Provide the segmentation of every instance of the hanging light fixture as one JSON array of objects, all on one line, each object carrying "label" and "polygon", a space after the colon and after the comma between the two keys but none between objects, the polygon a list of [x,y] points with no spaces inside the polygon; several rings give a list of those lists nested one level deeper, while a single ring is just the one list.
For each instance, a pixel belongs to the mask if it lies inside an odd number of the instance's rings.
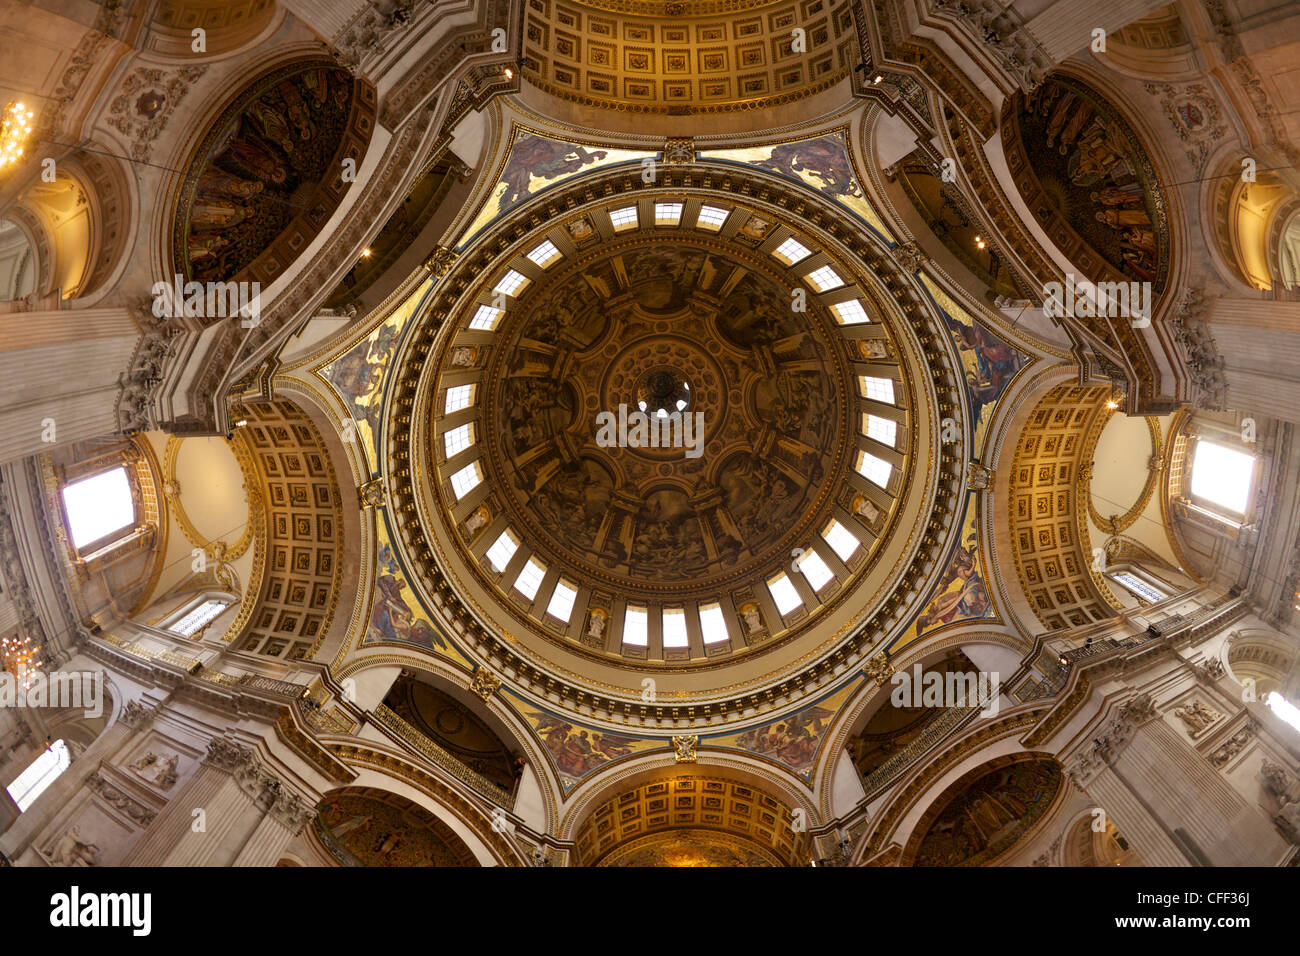
[{"label": "hanging light fixture", "polygon": [[35,679],[36,672],[42,663],[39,659],[40,648],[34,644],[29,635],[15,635],[0,638],[0,670],[11,673],[23,690],[30,689]]},{"label": "hanging light fixture", "polygon": [[0,119],[0,168],[17,162],[23,154],[25,145],[32,131],[31,122],[34,114],[21,103],[11,102],[5,107]]}]

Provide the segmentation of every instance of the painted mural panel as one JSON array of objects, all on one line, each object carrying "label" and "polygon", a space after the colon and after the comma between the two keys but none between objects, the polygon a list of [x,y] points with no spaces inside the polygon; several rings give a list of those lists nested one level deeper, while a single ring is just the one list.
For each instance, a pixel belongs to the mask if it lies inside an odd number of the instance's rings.
[{"label": "painted mural panel", "polygon": [[973,447],[977,456],[981,452],[995,406],[1018,371],[1030,362],[1028,356],[978,322],[925,273],[921,273],[921,280],[943,313],[963,363],[967,392],[972,418]]},{"label": "painted mural panel", "polygon": [[894,654],[925,634],[943,627],[965,621],[997,618],[990,597],[980,551],[976,507],[973,502],[968,502],[959,541],[947,566],[928,602],[909,627],[890,647],[890,653]]},{"label": "painted mural panel", "polygon": [[668,740],[637,738],[583,726],[541,710],[513,695],[507,694],[515,708],[529,723],[549,753],[565,791],[569,791],[585,777],[613,761],[631,754],[653,749],[669,748]]},{"label": "painted mural panel", "polygon": [[580,173],[621,162],[656,157],[655,152],[590,147],[581,144],[552,139],[527,131],[518,131],[499,178],[476,217],[465,232],[462,246],[492,220],[508,212],[529,198]]},{"label": "painted mural panel", "polygon": [[1051,761],[1029,760],[992,770],[958,789],[934,819],[922,837],[913,866],[979,866],[987,863],[1010,848],[1030,830],[1050,807],[1062,784],[1060,767]]},{"label": "painted mural panel", "polygon": [[750,841],[707,830],[682,829],[660,834],[654,834],[613,851],[600,861],[599,865],[605,867],[771,867],[783,865],[772,854]]},{"label": "painted mural panel", "polygon": [[[351,434],[360,442],[372,471],[378,467],[377,447],[384,379],[404,329],[424,295],[433,286],[433,280],[429,280],[414,291],[377,327],[365,338],[336,360],[319,368],[316,372],[337,390],[355,421]],[[345,423],[343,439],[349,440],[349,429]]]},{"label": "painted mural panel", "polygon": [[376,521],[376,540],[378,555],[377,579],[362,645],[385,643],[403,644],[433,652],[461,662],[466,661],[438,625],[432,621],[409,587],[407,577],[396,557],[386,523],[383,519]]},{"label": "painted mural panel", "polygon": [[827,196],[863,219],[885,238],[893,241],[894,237],[870,203],[855,173],[842,131],[791,143],[701,152],[702,157],[731,161],[756,166],[802,183]]},{"label": "painted mural panel", "polygon": [[835,715],[861,681],[856,679],[830,696],[761,727],[753,728],[740,733],[704,738],[701,743],[709,746],[724,747],[747,751],[783,764],[805,778],[809,778],[824,737]]},{"label": "painted mural panel", "polygon": [[[1163,193],[1152,164],[1129,125],[1105,99],[1089,87],[1065,77],[1053,77],[1035,90],[1018,119],[1021,142],[1044,196],[1043,204],[1067,222],[1073,230],[1112,266],[1136,281],[1152,281],[1158,290],[1163,287],[1168,265],[1169,240]],[[1046,219],[1046,210],[1036,210],[1040,219]]]},{"label": "painted mural panel", "polygon": [[391,794],[384,800],[364,795],[344,793],[328,797],[318,811],[315,827],[323,845],[344,865],[362,867],[460,867],[477,865],[473,854],[449,827],[418,806]]}]

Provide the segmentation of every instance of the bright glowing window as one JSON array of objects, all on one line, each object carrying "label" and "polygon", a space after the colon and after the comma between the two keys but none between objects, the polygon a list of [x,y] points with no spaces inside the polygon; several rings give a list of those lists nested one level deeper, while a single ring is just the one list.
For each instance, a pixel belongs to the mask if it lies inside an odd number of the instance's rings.
[{"label": "bright glowing window", "polygon": [[508,528],[501,533],[491,547],[487,550],[486,556],[494,569],[499,573],[503,572],[520,545]]},{"label": "bright glowing window", "polygon": [[1247,507],[1255,459],[1252,455],[1204,440],[1197,440],[1192,470],[1191,493],[1237,514],[1244,514]]},{"label": "bright glowing window", "polygon": [[546,567],[531,556],[518,576],[514,584],[514,588],[530,600],[534,599],[545,574]]},{"label": "bright glowing window", "polygon": [[792,237],[786,239],[772,251],[772,255],[786,265],[794,265],[811,254],[810,250]]},{"label": "bright glowing window", "polygon": [[577,594],[577,590],[561,579],[553,592],[546,612],[567,624],[570,619]]},{"label": "bright glowing window", "polygon": [[563,257],[556,246],[549,240],[545,240],[527,254],[527,258],[543,269],[547,268],[551,264]]},{"label": "bright glowing window", "polygon": [[863,451],[858,452],[857,471],[866,478],[883,488],[887,487],[892,470],[891,464]]},{"label": "bright glowing window", "polygon": [[203,628],[218,616],[228,607],[230,602],[220,599],[209,599],[190,611],[179,620],[170,626],[169,630],[182,636],[190,636]]},{"label": "bright glowing window", "polygon": [[1289,724],[1298,731],[1300,731],[1300,708],[1298,708],[1277,691],[1271,691],[1264,702],[1277,716]]},{"label": "bright glowing window", "polygon": [[528,278],[522,274],[512,269],[507,271],[495,287],[494,292],[513,296],[520,289],[528,283]]},{"label": "bright glowing window", "polygon": [[860,301],[856,299],[834,304],[830,307],[838,322],[846,325],[868,323],[870,319]]},{"label": "bright glowing window", "polygon": [[625,614],[623,636],[623,643],[632,645],[643,646],[648,645],[648,614],[646,608],[629,606]]},{"label": "bright glowing window", "polygon": [[8,786],[7,790],[20,812],[24,812],[70,765],[71,760],[65,742],[61,739],[56,741],[46,750]]},{"label": "bright glowing window", "polygon": [[1112,575],[1113,579],[1134,594],[1149,602],[1154,603],[1164,600],[1167,596],[1163,592],[1137,576],[1129,572],[1120,572]]},{"label": "bright glowing window", "polygon": [[721,229],[729,215],[729,211],[725,209],[711,206],[702,206],[697,216],[697,227],[713,231],[717,231]]},{"label": "bright glowing window", "polygon": [[687,647],[689,642],[687,633],[685,611],[680,608],[665,608],[662,614],[663,636],[663,647],[668,648],[682,648]]},{"label": "bright glowing window", "polygon": [[797,561],[798,568],[805,576],[815,591],[819,591],[834,578],[834,574],[819,555],[815,551],[807,550]]},{"label": "bright glowing window", "polygon": [[729,639],[725,616],[720,605],[715,603],[699,606],[699,617],[703,641],[706,644],[720,643]]},{"label": "bright glowing window", "polygon": [[864,431],[867,436],[888,446],[895,447],[896,441],[897,423],[891,420],[868,414],[864,416]]},{"label": "bright glowing window", "polygon": [[469,323],[469,329],[489,331],[494,330],[503,310],[486,305],[480,305]]},{"label": "bright glowing window", "polygon": [[820,293],[843,285],[843,279],[829,266],[822,266],[808,274],[805,278],[814,289]]},{"label": "bright glowing window", "polygon": [[783,573],[768,581],[767,586],[780,612],[783,616],[790,613],[802,605],[802,599],[787,576]]},{"label": "bright glowing window", "polygon": [[620,232],[636,227],[638,223],[638,215],[636,206],[631,206],[609,211],[609,215],[612,225],[616,232]]},{"label": "bright glowing window", "polygon": [[135,511],[125,467],[117,467],[64,486],[62,492],[73,545],[79,548],[135,523]]},{"label": "bright glowing window", "polygon": [[446,393],[445,413],[450,414],[468,407],[474,403],[475,384],[450,387]]},{"label": "bright glowing window", "polygon": [[678,202],[655,203],[655,222],[657,226],[676,225],[680,222],[684,205]]},{"label": "bright glowing window", "polygon": [[859,380],[863,397],[891,405],[895,403],[893,379],[868,376],[861,376]]},{"label": "bright glowing window", "polygon": [[859,546],[860,542],[856,536],[836,520],[833,519],[822,533],[823,537],[842,561],[847,561]]},{"label": "bright glowing window", "polygon": [[462,499],[475,487],[482,481],[482,469],[479,461],[475,461],[453,474],[451,480],[453,490],[458,500]]},{"label": "bright glowing window", "polygon": [[449,430],[444,435],[446,458],[451,459],[475,443],[474,423],[468,423]]}]

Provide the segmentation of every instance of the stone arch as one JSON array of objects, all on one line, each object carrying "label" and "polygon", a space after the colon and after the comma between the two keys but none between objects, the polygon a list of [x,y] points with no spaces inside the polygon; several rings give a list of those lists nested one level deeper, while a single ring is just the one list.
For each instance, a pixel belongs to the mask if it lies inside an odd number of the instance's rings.
[{"label": "stone arch", "polygon": [[[700,752],[695,765],[667,763],[662,756],[637,759],[616,771],[606,771],[585,785],[567,812],[559,837],[574,840],[573,865],[604,865],[614,855],[630,854],[641,861],[622,865],[675,865],[653,856],[658,852],[636,844],[673,839],[672,833],[684,833],[684,842],[711,841],[700,833],[717,834],[723,843],[754,854],[745,862],[734,862],[730,865],[805,865],[813,851],[807,833],[816,826],[815,812],[803,794],[797,794],[769,768],[760,769],[745,761],[713,757]],[[644,860],[637,851],[650,854]]]},{"label": "stone arch", "polygon": [[1022,752],[997,757],[967,772],[937,796],[915,826],[900,857],[899,866],[988,865],[1031,838],[1031,834],[1044,824],[1069,787],[1059,763],[1046,754]]},{"label": "stone arch", "polygon": [[1095,817],[1091,811],[1084,811],[1066,826],[1062,837],[1061,856],[1061,865],[1071,867],[1143,866],[1140,855],[1131,846],[1108,816],[1105,820],[1105,825],[1099,832],[1095,827]]},{"label": "stone arch", "polygon": [[317,805],[316,813],[302,840],[336,866],[442,866],[459,867],[484,864],[463,833],[424,800],[380,786],[354,784],[326,792]]},{"label": "stone arch", "polygon": [[1277,691],[1285,696],[1294,696],[1300,681],[1300,671],[1296,668],[1300,660],[1300,653],[1293,643],[1278,633],[1260,628],[1244,628],[1231,634],[1224,650],[1229,672],[1238,683],[1254,680],[1257,699],[1262,700],[1272,691]]},{"label": "stone arch", "polygon": [[[254,46],[283,22],[287,10],[274,0],[162,0],[154,10],[149,26],[148,47],[156,53],[179,58],[192,59],[197,55],[211,58],[232,56]],[[198,53],[193,49],[195,28],[201,28],[206,32],[204,52]]]}]

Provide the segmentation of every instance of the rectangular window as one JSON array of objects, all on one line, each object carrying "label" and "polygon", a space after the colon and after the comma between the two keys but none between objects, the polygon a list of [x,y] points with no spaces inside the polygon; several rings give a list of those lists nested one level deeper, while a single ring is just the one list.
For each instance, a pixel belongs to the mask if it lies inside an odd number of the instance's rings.
[{"label": "rectangular window", "polygon": [[508,528],[501,533],[485,555],[494,569],[499,573],[504,571],[518,548],[518,542]]},{"label": "rectangular window", "polygon": [[494,292],[514,296],[516,292],[528,283],[528,278],[515,270],[509,269],[494,288]]},{"label": "rectangular window", "polygon": [[125,468],[120,466],[64,486],[62,493],[69,524],[69,531],[74,547],[80,548],[134,524],[135,509]]},{"label": "rectangular window", "polygon": [[729,640],[725,616],[720,605],[716,604],[702,605],[699,609],[699,618],[703,640],[705,644],[721,643]]},{"label": "rectangular window", "polygon": [[534,599],[545,574],[546,568],[534,558],[530,557],[514,583],[514,588],[530,600]]},{"label": "rectangular window", "polygon": [[842,561],[847,561],[860,545],[859,539],[851,532],[836,520],[833,519],[822,533],[823,537]]},{"label": "rectangular window", "polygon": [[725,223],[729,214],[728,210],[710,206],[702,206],[697,216],[697,226],[702,229],[706,229],[710,231],[719,231]]},{"label": "rectangular window", "polygon": [[182,636],[190,636],[203,628],[218,616],[229,606],[229,601],[213,599],[204,602],[189,612],[179,620],[170,626],[169,630]]},{"label": "rectangular window", "polygon": [[1163,600],[1168,596],[1160,590],[1132,573],[1126,572],[1112,574],[1113,579],[1138,597],[1151,603],[1155,603]]},{"label": "rectangular window", "polygon": [[26,811],[31,805],[70,765],[71,759],[64,741],[59,739],[37,757],[6,789],[21,813]]},{"label": "rectangular window", "polygon": [[897,423],[891,420],[868,414],[864,416],[864,431],[867,436],[890,447],[895,447],[896,439]]},{"label": "rectangular window", "polygon": [[792,237],[786,239],[773,250],[772,255],[787,266],[794,265],[811,254],[810,250]]},{"label": "rectangular window", "polygon": [[631,206],[609,211],[610,222],[617,233],[637,227],[638,222],[637,207]]},{"label": "rectangular window", "polygon": [[623,636],[623,643],[643,647],[648,645],[648,614],[646,608],[628,606],[625,614]]},{"label": "rectangular window", "polygon": [[474,402],[475,384],[450,387],[446,393],[445,413],[450,414],[468,407]]},{"label": "rectangular window", "polygon": [[843,279],[829,266],[822,266],[808,274],[805,278],[815,291],[820,293],[843,285]]},{"label": "rectangular window", "polygon": [[678,202],[655,203],[655,222],[657,226],[675,226],[679,224],[683,209],[683,204]]},{"label": "rectangular window", "polygon": [[861,475],[882,488],[886,488],[892,471],[892,464],[863,451],[858,452],[857,470]]},{"label": "rectangular window", "polygon": [[834,574],[819,555],[814,550],[808,550],[797,560],[797,565],[815,591],[819,591],[827,584],[834,579]]},{"label": "rectangular window", "polygon": [[547,608],[547,613],[566,623],[569,621],[577,594],[577,590],[561,579],[557,584]]},{"label": "rectangular window", "polygon": [[462,499],[475,487],[482,481],[482,472],[480,462],[474,461],[451,476],[452,487],[457,499]]},{"label": "rectangular window", "polygon": [[868,323],[870,319],[860,301],[855,299],[831,305],[831,310],[840,324],[846,325]]},{"label": "rectangular window", "polygon": [[468,423],[450,430],[444,434],[444,441],[447,459],[453,458],[474,443],[475,439],[473,423]]},{"label": "rectangular window", "polygon": [[489,331],[494,330],[503,310],[486,305],[480,305],[469,323],[469,329]]},{"label": "rectangular window", "polygon": [[768,588],[780,612],[784,617],[802,605],[802,599],[786,575],[783,573],[767,582]]},{"label": "rectangular window", "polygon": [[894,384],[892,379],[868,376],[861,376],[859,380],[863,397],[891,405],[895,404]]},{"label": "rectangular window", "polygon": [[1192,470],[1191,493],[1223,508],[1236,515],[1244,515],[1247,508],[1255,459],[1252,455],[1202,439],[1197,441]]},{"label": "rectangular window", "polygon": [[680,608],[665,608],[662,613],[663,635],[663,648],[685,648],[689,645],[686,623],[685,611]]},{"label": "rectangular window", "polygon": [[556,246],[549,240],[545,240],[527,254],[527,258],[543,269],[547,268],[551,264],[560,259],[562,255]]}]

